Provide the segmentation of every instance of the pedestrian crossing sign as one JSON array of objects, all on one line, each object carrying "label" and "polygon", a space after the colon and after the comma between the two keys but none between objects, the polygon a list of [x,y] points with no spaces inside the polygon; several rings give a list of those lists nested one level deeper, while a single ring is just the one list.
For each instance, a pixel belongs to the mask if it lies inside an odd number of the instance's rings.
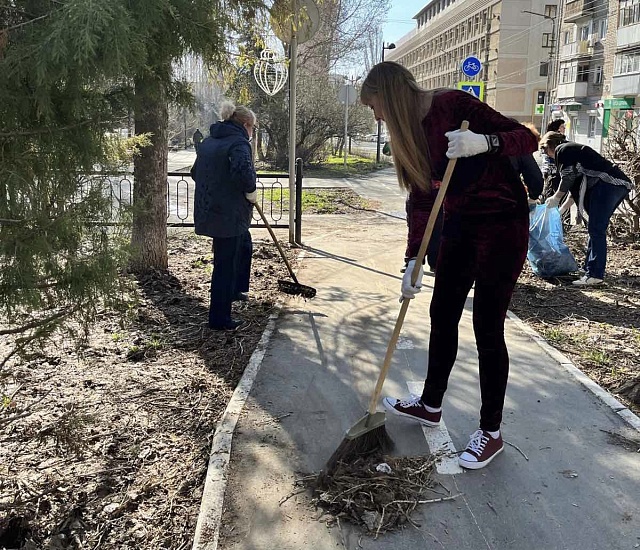
[{"label": "pedestrian crossing sign", "polygon": [[484,82],[468,81],[464,81],[462,82],[458,82],[457,88],[460,90],[465,91],[476,97],[482,101],[484,100]]}]

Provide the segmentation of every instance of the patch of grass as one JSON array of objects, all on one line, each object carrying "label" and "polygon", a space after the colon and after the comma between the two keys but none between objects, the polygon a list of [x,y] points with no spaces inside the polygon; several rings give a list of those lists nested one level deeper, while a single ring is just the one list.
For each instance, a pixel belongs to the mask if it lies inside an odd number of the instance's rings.
[{"label": "patch of grass", "polygon": [[608,366],[610,361],[608,354],[604,351],[600,350],[589,350],[585,352],[584,357],[588,360],[600,366]]},{"label": "patch of grass", "polygon": [[554,344],[559,344],[566,343],[570,338],[559,328],[553,327],[554,328],[544,329],[542,333],[545,339]]},{"label": "patch of grass", "polygon": [[125,335],[121,333],[116,333],[118,332],[111,334],[111,339],[115,342],[120,342],[124,340],[125,339]]},{"label": "patch of grass", "polygon": [[[365,209],[370,207],[367,201],[356,194],[349,191],[330,189],[315,189],[313,190],[303,190],[301,200],[303,213],[321,214],[344,213],[345,207],[349,206],[360,209]],[[283,211],[288,212],[289,190],[276,188],[274,189],[266,189],[263,191],[264,203],[264,211],[268,210],[266,205],[268,202],[283,203]]]},{"label": "patch of grass", "polygon": [[389,162],[383,161],[379,164],[376,163],[374,158],[364,157],[356,155],[348,155],[346,168],[344,165],[344,157],[340,157],[331,155],[322,163],[318,165],[309,167],[306,174],[311,177],[335,178],[365,175],[373,171],[391,166]]},{"label": "patch of grass", "polygon": [[12,400],[10,396],[6,395],[0,394],[1,399],[0,400],[1,408],[4,409],[8,409],[10,408],[12,404]]},{"label": "patch of grass", "polygon": [[162,339],[158,336],[157,335],[153,335],[147,343],[147,348],[153,349],[157,350],[163,347],[164,347],[164,343]]},{"label": "patch of grass", "polygon": [[192,261],[191,263],[191,267],[194,268],[205,268],[211,264],[213,259],[204,257],[198,257],[198,258]]}]

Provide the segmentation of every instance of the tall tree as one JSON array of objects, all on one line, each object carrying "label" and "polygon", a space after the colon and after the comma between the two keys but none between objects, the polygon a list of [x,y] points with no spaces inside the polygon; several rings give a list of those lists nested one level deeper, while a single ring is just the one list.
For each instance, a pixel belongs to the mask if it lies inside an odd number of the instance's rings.
[{"label": "tall tree", "polygon": [[131,266],[136,272],[154,268],[166,269],[167,265],[166,232],[166,196],[168,101],[184,105],[192,104],[193,98],[185,84],[176,79],[172,67],[186,54],[199,55],[207,66],[220,67],[228,61],[228,35],[255,18],[256,9],[264,5],[258,0],[230,0],[226,3],[215,0],[140,0],[126,3],[139,43],[144,45],[139,55],[133,75],[135,90],[135,120],[136,132],[151,133],[151,143],[134,162],[134,220],[132,233],[133,257]]},{"label": "tall tree", "polygon": [[[389,7],[389,0],[325,0],[318,3],[321,21],[317,34],[309,41],[300,45],[298,62],[297,125],[296,154],[306,162],[317,160],[329,138],[344,135],[344,106],[338,102],[338,89],[343,80],[338,70],[362,65],[362,53],[373,38],[379,34],[379,26]],[[261,46],[250,33],[244,33],[242,42],[241,55],[236,64],[236,70],[232,75],[229,93],[232,97],[247,99],[252,109],[257,113],[261,129],[268,134],[268,153],[277,166],[284,169],[288,164],[288,88],[273,97],[268,97],[254,84],[250,66],[258,57]],[[371,131],[372,119],[359,104],[351,107],[350,129],[358,133]]]},{"label": "tall tree", "polygon": [[[78,321],[86,327],[100,302],[118,294],[119,274],[129,252],[118,229],[107,226],[112,220],[113,199],[104,193],[108,180],[88,180],[85,176],[99,166],[106,170],[126,164],[136,146],[143,153],[135,157],[135,201],[132,243],[135,249],[133,265],[137,270],[167,266],[166,238],[167,103],[190,104],[190,91],[175,78],[171,64],[186,52],[198,53],[208,65],[219,66],[226,62],[228,36],[242,18],[252,19],[255,0],[230,0],[225,3],[214,0],[65,0],[11,0],[0,2],[0,182],[0,313],[3,319],[0,334],[20,335],[19,350],[34,338],[51,333],[63,319]],[[132,108],[135,112],[135,126],[142,137],[128,144],[115,143],[110,134],[125,126]]]},{"label": "tall tree", "polygon": [[[80,9],[79,2],[68,3],[13,0],[0,6],[0,161],[0,335],[10,335],[17,339],[12,353],[27,349],[28,344],[64,325],[75,330],[88,327],[99,303],[120,295],[118,273],[126,259],[126,251],[119,228],[109,228],[113,203],[108,193],[110,180],[86,178],[96,165],[108,170],[127,163],[134,148],[146,144],[142,138],[123,144],[109,134],[126,118],[129,93],[120,56],[123,48],[132,48],[129,36],[107,32],[112,26],[119,30],[126,20],[120,4],[100,4],[94,12]],[[0,371],[8,358],[0,358]]]}]

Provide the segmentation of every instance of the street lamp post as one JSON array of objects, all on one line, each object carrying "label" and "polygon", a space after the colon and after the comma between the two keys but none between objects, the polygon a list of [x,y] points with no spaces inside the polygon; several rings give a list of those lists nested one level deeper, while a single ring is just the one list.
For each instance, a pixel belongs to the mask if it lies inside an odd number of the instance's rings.
[{"label": "street lamp post", "polygon": [[527,13],[533,15],[542,17],[551,21],[552,23],[552,32],[551,47],[549,53],[549,60],[547,69],[546,88],[543,106],[543,114],[541,128],[541,133],[544,133],[547,125],[549,108],[550,104],[549,98],[550,92],[550,84],[553,72],[555,69],[555,64],[552,62],[555,60],[556,38],[556,17],[527,10],[522,10],[522,13]]},{"label": "street lamp post", "polygon": [[348,78],[350,77],[345,76],[345,107],[344,130],[344,140],[343,144],[344,160],[344,167],[347,168],[347,158],[349,153],[347,144],[348,136],[348,115],[350,103],[355,102],[355,97],[351,94],[356,92],[354,85],[359,81],[361,76]]},{"label": "street lamp post", "polygon": [[[382,121],[378,120],[377,125],[377,146],[376,159],[376,163],[380,164],[380,152],[381,126],[381,122]],[[391,50],[396,48],[395,43],[390,43],[385,46],[383,41],[382,48],[382,52],[381,59],[384,63],[384,55],[386,49]]]}]

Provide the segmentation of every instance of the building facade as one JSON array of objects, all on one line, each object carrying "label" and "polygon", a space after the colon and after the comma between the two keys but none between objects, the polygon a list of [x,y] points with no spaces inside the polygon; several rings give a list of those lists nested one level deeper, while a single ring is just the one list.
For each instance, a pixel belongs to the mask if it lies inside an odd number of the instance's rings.
[{"label": "building facade", "polygon": [[568,120],[568,135],[571,140],[589,145],[598,151],[602,150],[614,118],[632,117],[639,114],[636,107],[640,99],[640,0],[573,0],[566,3],[562,12],[557,82],[552,117]]},{"label": "building facade", "polygon": [[[559,10],[558,3],[548,0],[536,1],[502,0],[432,0],[415,16],[416,28],[396,43],[396,48],[388,53],[386,59],[398,62],[412,71],[419,83],[425,88],[458,87],[462,81],[482,83],[486,102],[507,116],[523,121],[530,121],[541,127],[544,115],[543,106],[548,105],[549,91],[554,87],[552,64],[556,42],[554,38],[555,22]],[[482,70],[476,77],[468,78],[461,70],[462,60],[472,55],[482,61]]]},{"label": "building facade", "polygon": [[[416,27],[396,43],[396,48],[387,52],[386,59],[396,61],[408,68],[424,88],[460,87],[461,83],[470,81],[484,86],[484,101],[504,114],[522,121],[531,121],[542,131],[550,120],[561,117],[566,121],[569,138],[601,151],[613,118],[640,116],[640,31],[640,0],[545,0],[537,1],[501,0],[431,0],[415,15]],[[482,61],[482,71],[475,77],[466,77],[461,70],[462,61],[471,55]]]}]

